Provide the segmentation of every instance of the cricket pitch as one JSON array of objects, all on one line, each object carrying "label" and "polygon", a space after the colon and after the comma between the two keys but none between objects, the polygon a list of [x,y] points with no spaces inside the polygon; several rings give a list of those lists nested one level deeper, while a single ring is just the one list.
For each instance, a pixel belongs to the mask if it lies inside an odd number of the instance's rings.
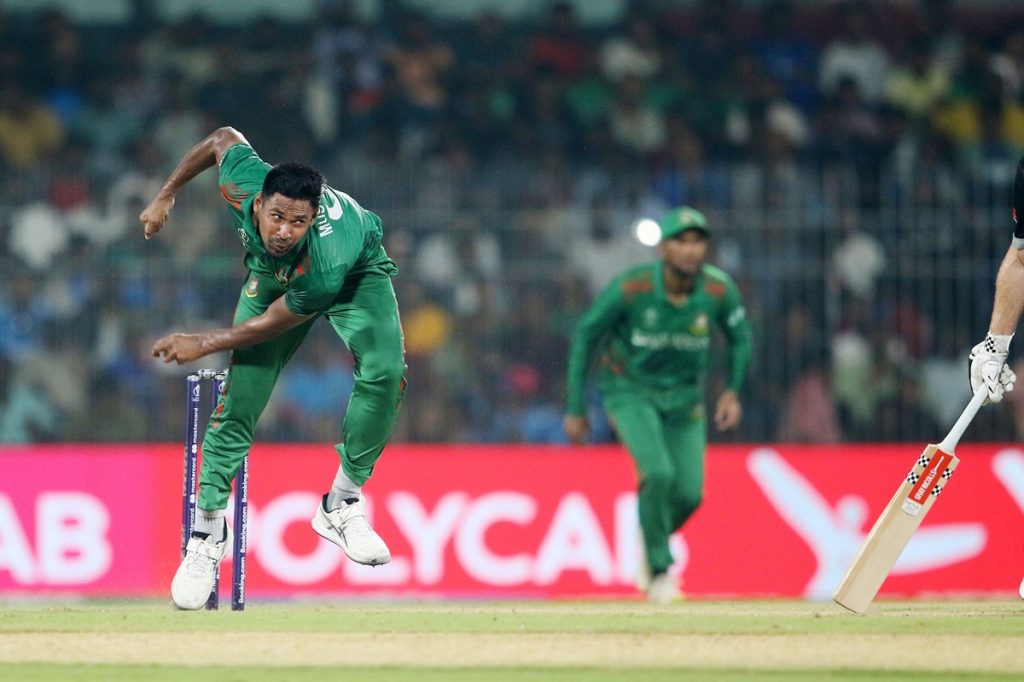
[{"label": "cricket pitch", "polygon": [[353,669],[394,679],[494,679],[737,679],[752,672],[772,678],[826,679],[837,673],[845,679],[898,679],[954,676],[958,679],[1019,679],[1024,676],[1024,602],[1006,600],[978,602],[879,602],[868,616],[855,616],[834,605],[779,601],[693,602],[658,608],[635,602],[443,603],[254,604],[244,614],[227,611],[183,613],[153,602],[40,607],[25,605],[0,610],[0,679],[78,679],[78,673],[109,679],[175,679],[212,668],[230,679],[302,679],[328,669]]}]

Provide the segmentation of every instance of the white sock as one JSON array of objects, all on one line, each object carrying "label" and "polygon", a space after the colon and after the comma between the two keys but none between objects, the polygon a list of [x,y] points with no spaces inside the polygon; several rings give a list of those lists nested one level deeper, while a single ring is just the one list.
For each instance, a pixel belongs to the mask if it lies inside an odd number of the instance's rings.
[{"label": "white sock", "polygon": [[340,507],[344,501],[354,498],[361,499],[361,486],[357,485],[348,478],[340,465],[331,489],[328,494],[326,503],[327,511],[331,511]]},{"label": "white sock", "polygon": [[217,543],[225,537],[225,510],[209,510],[197,509],[193,532],[206,534]]}]

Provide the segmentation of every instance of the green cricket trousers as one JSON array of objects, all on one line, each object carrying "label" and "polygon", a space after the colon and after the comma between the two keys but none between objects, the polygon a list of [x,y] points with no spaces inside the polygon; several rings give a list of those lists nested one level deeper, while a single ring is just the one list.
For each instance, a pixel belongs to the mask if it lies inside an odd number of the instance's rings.
[{"label": "green cricket trousers", "polygon": [[648,565],[652,575],[667,570],[673,562],[669,547],[670,536],[687,521],[700,505],[703,495],[706,436],[706,421],[702,401],[692,404],[684,409],[660,410],[650,397],[638,391],[605,394],[604,406],[622,442],[634,460],[639,483],[638,498],[639,521]]},{"label": "green cricket trousers", "polygon": [[[226,508],[232,481],[252,443],[256,424],[269,399],[280,372],[297,350],[313,324],[321,315],[325,316],[354,357],[354,385],[342,427],[344,441],[336,446],[344,473],[354,483],[361,485],[369,478],[381,452],[391,435],[405,390],[404,348],[397,304],[390,276],[393,267],[388,260],[389,267],[380,266],[348,277],[342,289],[329,308],[315,317],[268,341],[232,351],[228,377],[204,438],[198,508],[210,511]],[[287,290],[272,277],[251,272],[240,296],[234,319],[236,325],[261,314]]]}]

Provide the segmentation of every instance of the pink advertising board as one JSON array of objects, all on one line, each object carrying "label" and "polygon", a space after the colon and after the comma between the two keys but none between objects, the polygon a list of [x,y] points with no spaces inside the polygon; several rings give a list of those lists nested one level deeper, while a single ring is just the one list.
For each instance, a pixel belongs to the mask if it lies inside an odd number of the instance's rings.
[{"label": "pink advertising board", "polygon": [[[332,445],[257,446],[251,455],[248,596],[254,600],[306,595],[366,595],[549,598],[632,596],[638,554],[634,473],[628,456],[618,447],[418,446],[396,444],[388,447],[366,492],[373,524],[390,545],[393,562],[378,568],[357,566],[312,531],[308,522],[338,463]],[[685,591],[692,596],[772,596],[828,599],[867,531],[919,454],[912,445],[792,446],[713,446],[709,452],[705,502],[688,526],[672,540]],[[181,446],[147,445],[60,445],[0,449],[0,595],[165,596],[179,556],[182,477]],[[883,587],[882,595],[1013,594],[1024,571],[1024,448],[995,445],[961,445],[961,465]]]}]

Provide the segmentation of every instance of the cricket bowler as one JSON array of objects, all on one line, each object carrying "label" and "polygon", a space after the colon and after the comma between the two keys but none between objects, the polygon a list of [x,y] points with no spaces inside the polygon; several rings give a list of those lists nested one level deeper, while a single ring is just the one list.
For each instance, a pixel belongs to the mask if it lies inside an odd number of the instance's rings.
[{"label": "cricket bowler", "polygon": [[167,362],[188,363],[215,352],[230,351],[230,370],[204,438],[197,514],[193,532],[170,589],[175,606],[191,611],[203,607],[214,586],[215,570],[232,542],[224,514],[235,473],[253,443],[254,429],[280,373],[319,316],[326,318],[354,357],[354,386],[342,427],[345,439],[336,447],[341,462],[329,492],[324,495],[311,523],[316,532],[341,547],[351,560],[372,566],[390,561],[389,548],[367,523],[361,492],[393,430],[405,387],[404,347],[392,279],[398,269],[382,248],[381,220],[345,194],[326,185],[319,171],[293,162],[272,166],[263,161],[237,130],[223,126],[201,141],[184,156],[153,200],[140,215],[146,240],[155,236],[166,223],[178,192],[205,169],[218,166],[219,188],[246,252],[244,260],[249,271],[238,301],[232,327],[197,333],[174,333],[157,340],[151,353]]},{"label": "cricket bowler", "polygon": [[605,410],[619,437],[634,460],[639,480],[638,511],[647,570],[646,593],[650,602],[667,603],[680,597],[678,585],[668,572],[673,560],[669,548],[669,537],[688,520],[700,504],[703,494],[706,429],[704,384],[714,326],[720,328],[730,342],[730,369],[727,387],[717,400],[714,417],[717,428],[724,431],[738,426],[742,413],[739,396],[751,355],[751,334],[737,286],[725,272],[705,262],[709,230],[704,214],[685,206],[668,213],[660,222],[661,236],[657,249],[662,259],[632,268],[619,276],[600,294],[577,326],[570,352],[567,383],[567,409],[563,424],[570,441],[582,443],[590,430],[585,411],[585,384],[592,361],[598,356],[599,386]]}]

